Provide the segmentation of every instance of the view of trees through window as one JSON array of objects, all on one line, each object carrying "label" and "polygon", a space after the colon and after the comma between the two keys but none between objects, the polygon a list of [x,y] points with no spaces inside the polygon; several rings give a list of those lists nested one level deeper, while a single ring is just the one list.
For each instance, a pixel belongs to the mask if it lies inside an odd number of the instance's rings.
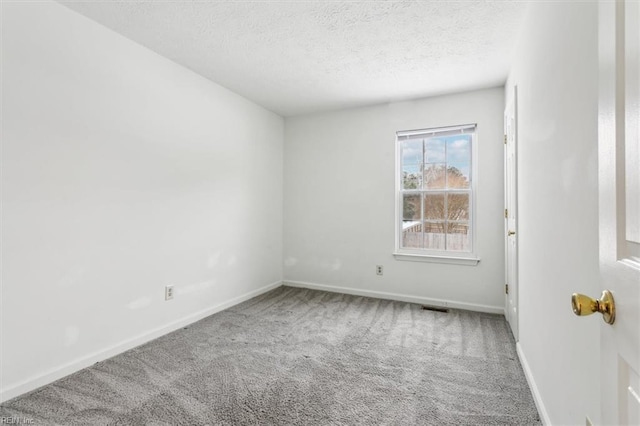
[{"label": "view of trees through window", "polygon": [[471,251],[470,221],[471,213],[471,150],[472,134],[463,134],[430,137],[408,138],[400,142],[401,158],[402,225],[401,248],[458,251]]}]

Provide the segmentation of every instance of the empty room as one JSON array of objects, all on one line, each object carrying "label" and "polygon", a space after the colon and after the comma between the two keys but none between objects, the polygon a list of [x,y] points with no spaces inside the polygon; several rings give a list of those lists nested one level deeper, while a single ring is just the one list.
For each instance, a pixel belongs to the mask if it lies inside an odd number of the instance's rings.
[{"label": "empty room", "polygon": [[634,0],[466,1],[213,1],[1,0],[0,105],[1,147],[0,424],[23,425],[640,425],[640,3]]}]

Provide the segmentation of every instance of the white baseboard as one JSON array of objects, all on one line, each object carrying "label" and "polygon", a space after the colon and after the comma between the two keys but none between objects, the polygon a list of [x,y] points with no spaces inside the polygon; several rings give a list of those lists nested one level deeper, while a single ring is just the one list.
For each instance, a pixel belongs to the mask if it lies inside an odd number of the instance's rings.
[{"label": "white baseboard", "polygon": [[534,379],[528,363],[525,356],[521,346],[519,342],[515,344],[516,346],[517,353],[528,383],[532,393],[534,400],[536,406],[541,420],[543,424],[550,426],[551,424],[549,417],[543,402],[538,388]]},{"label": "white baseboard", "polygon": [[344,287],[313,283],[298,281],[283,281],[284,286],[312,289],[361,296],[420,304],[481,312],[505,315],[504,307],[500,306],[493,306],[446,300],[429,298],[393,293]]},{"label": "white baseboard", "polygon": [[135,337],[126,340],[120,343],[85,356],[58,367],[52,369],[42,374],[30,378],[24,381],[0,390],[0,402],[3,402],[33,390],[104,360],[119,354],[190,324],[276,288],[282,286],[282,280],[273,283],[229,300],[212,307],[199,311],[160,327],[151,330]]}]

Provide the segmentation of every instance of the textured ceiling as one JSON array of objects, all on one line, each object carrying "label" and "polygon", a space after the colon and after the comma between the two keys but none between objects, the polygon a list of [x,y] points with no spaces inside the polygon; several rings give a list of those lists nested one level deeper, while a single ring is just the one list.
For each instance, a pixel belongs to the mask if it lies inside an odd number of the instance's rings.
[{"label": "textured ceiling", "polygon": [[78,2],[61,1],[67,6],[164,56],[281,115],[286,116],[501,85],[505,81],[517,32],[526,8],[526,2],[512,1],[215,1],[84,1]]}]

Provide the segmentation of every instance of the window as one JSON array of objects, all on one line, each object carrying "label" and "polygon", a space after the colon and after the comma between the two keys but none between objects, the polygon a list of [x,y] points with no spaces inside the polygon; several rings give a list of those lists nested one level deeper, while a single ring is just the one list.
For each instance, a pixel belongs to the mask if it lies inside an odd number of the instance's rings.
[{"label": "window", "polygon": [[453,259],[473,259],[477,263],[474,253],[473,223],[475,202],[474,185],[475,178],[474,155],[476,125],[460,126],[401,132],[397,132],[397,228],[396,255],[423,256]]}]

